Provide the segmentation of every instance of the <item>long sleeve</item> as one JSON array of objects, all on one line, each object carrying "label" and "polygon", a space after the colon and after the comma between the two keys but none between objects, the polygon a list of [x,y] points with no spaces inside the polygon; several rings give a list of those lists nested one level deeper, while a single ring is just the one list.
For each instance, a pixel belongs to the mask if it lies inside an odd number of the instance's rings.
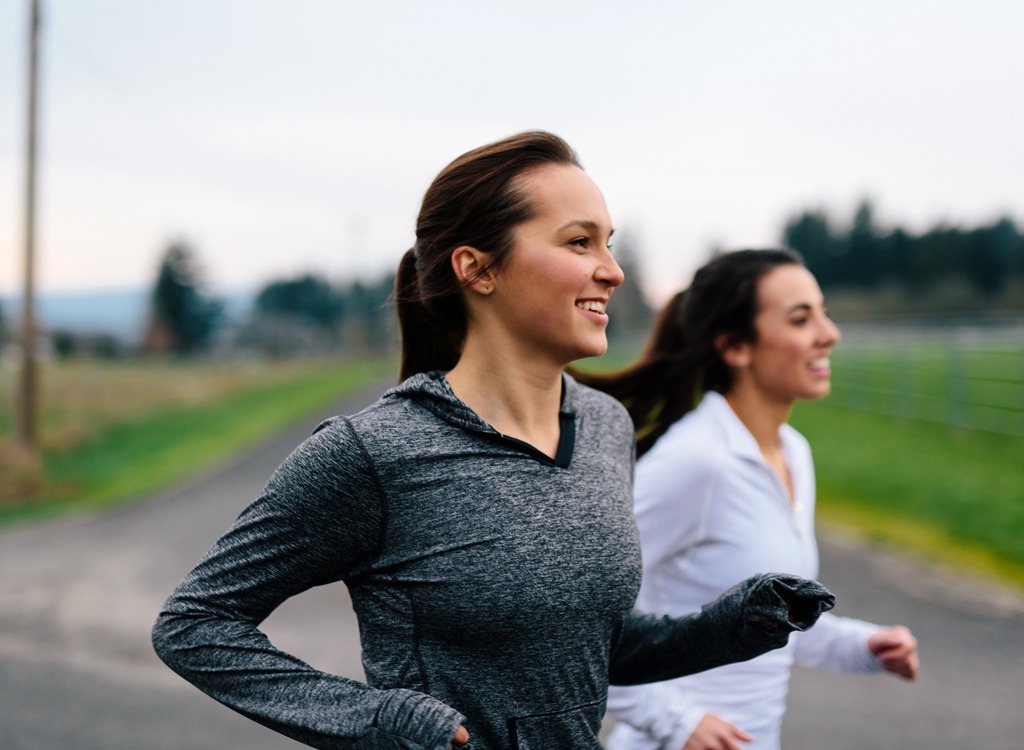
[{"label": "long sleeve", "polygon": [[408,689],[382,690],[318,670],[273,646],[257,626],[283,601],[307,589],[354,576],[373,558],[382,539],[387,516],[371,465],[346,420],[330,421],[292,453],[272,476],[261,496],[245,511],[171,594],[153,628],[153,645],[159,656],[175,671],[215,699],[258,722],[307,745],[319,748],[446,748],[463,717],[457,711],[428,696]]},{"label": "long sleeve", "polygon": [[795,659],[801,666],[837,673],[870,673],[882,671],[881,665],[868,648],[867,642],[870,635],[879,630],[879,626],[853,618],[841,617],[828,613],[822,617],[814,629],[796,638]]},{"label": "long sleeve", "polygon": [[[677,682],[656,682],[648,684],[612,687],[609,692],[608,710],[615,718],[654,739],[660,747],[682,749],[706,711],[687,687]],[[850,618],[838,617],[830,613],[823,613],[814,626],[808,630],[793,634],[795,659],[804,666],[839,673],[867,673],[880,671],[881,667],[867,648],[867,639],[879,626]]]},{"label": "long sleeve", "polygon": [[609,678],[610,684],[627,685],[660,681],[695,673],[730,663],[749,660],[765,652],[785,646],[790,633],[810,629],[821,615],[834,606],[834,596],[818,583],[795,576],[780,574],[760,574],[744,580],[702,608],[700,612],[681,617],[634,613],[626,619],[611,660]]},{"label": "long sleeve", "polygon": [[693,702],[690,693],[670,683],[651,683],[642,685],[624,686],[614,686],[609,690],[608,710],[618,721],[644,733],[658,742],[659,746],[677,750],[685,745],[705,712]]}]

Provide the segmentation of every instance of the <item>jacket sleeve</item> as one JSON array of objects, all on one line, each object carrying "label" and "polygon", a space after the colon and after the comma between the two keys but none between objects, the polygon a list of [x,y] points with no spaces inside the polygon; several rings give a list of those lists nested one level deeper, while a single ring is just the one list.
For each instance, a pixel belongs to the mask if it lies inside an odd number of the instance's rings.
[{"label": "jacket sleeve", "polygon": [[869,637],[881,627],[853,618],[839,617],[829,613],[823,616],[813,630],[801,634],[796,638],[795,659],[801,666],[837,673],[871,673],[883,671],[878,659],[870,652],[867,643]]},{"label": "jacket sleeve", "polygon": [[627,685],[667,680],[730,663],[744,661],[785,645],[790,632],[806,630],[814,625],[822,613],[833,608],[835,597],[817,582],[786,574],[758,574],[739,583],[696,613],[682,617],[659,616],[634,612],[626,618],[612,653],[609,675],[610,684]]},{"label": "jacket sleeve", "polygon": [[607,707],[608,713],[616,720],[644,733],[658,742],[658,747],[676,749],[683,748],[706,711],[695,704],[690,693],[671,681],[638,685],[624,686],[610,685]]},{"label": "jacket sleeve", "polygon": [[347,420],[331,420],[294,451],[273,474],[260,497],[248,507],[171,594],[153,627],[153,645],[158,655],[173,670],[218,701],[261,724],[314,748],[405,748],[446,749],[463,717],[450,707],[426,695],[408,690],[378,690],[356,681],[318,671],[301,660],[274,647],[258,627],[283,601],[307,589],[357,575],[376,555],[384,533],[385,511],[371,463]]}]

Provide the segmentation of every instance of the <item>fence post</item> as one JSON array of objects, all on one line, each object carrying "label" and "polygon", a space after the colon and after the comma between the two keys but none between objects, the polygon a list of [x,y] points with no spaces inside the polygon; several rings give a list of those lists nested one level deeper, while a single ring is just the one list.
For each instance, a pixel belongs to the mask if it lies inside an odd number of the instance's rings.
[{"label": "fence post", "polygon": [[952,336],[949,349],[950,395],[950,423],[955,426],[964,428],[969,427],[969,411],[968,407],[969,389],[961,335],[957,332]]}]

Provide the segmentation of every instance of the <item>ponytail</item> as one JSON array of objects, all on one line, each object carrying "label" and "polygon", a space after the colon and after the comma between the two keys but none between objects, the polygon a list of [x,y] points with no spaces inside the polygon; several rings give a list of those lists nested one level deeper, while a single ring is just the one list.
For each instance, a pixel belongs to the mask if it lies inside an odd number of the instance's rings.
[{"label": "ponytail", "polygon": [[447,325],[440,325],[436,315],[430,308],[449,307],[461,312],[459,304],[443,306],[435,298],[430,305],[424,298],[417,270],[415,248],[411,248],[404,255],[399,265],[395,281],[395,294],[401,344],[399,376],[400,382],[417,373],[435,370],[449,370],[457,363],[465,334],[465,314],[461,314],[461,326],[457,321],[447,321]]}]

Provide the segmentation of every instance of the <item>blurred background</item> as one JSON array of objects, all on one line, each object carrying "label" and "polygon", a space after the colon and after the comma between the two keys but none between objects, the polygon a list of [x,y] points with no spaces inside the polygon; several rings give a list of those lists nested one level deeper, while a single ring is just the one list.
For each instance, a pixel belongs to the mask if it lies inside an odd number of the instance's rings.
[{"label": "blurred background", "polygon": [[836,356],[835,394],[826,407],[1000,442],[1013,452],[1024,435],[1024,280],[1022,98],[1014,93],[1024,57],[1019,37],[1024,7],[1012,1],[865,3],[845,7],[790,0],[775,3],[547,2],[248,2],[217,0],[140,3],[58,0],[30,1],[0,3],[0,429],[0,460],[7,511],[31,500],[74,496],[51,461],[107,428],[160,409],[193,406],[259,385],[307,375],[321,358],[387,359],[397,335],[389,302],[393,268],[409,245],[422,192],[441,166],[471,147],[521,130],[543,127],[569,139],[606,196],[618,229],[616,249],[628,280],[616,296],[606,368],[623,363],[638,350],[654,310],[716,250],[784,244],[803,252],[846,336]]},{"label": "blurred background", "polygon": [[[583,0],[331,2],[324,0],[0,0],[0,561],[0,700],[41,714],[19,725],[0,720],[0,745],[50,747],[35,732],[67,731],[52,747],[85,746],[82,733],[101,715],[144,693],[96,697],[76,682],[58,702],[49,665],[118,655],[133,686],[161,681],[145,633],[163,596],[281,458],[272,452],[223,498],[196,479],[287,429],[281,451],[301,440],[303,421],[328,412],[347,394],[376,393],[394,380],[397,335],[390,298],[393,269],[410,245],[422,192],[445,163],[471,148],[525,129],[548,129],[568,139],[606,196],[616,229],[615,251],[628,276],[612,303],[609,354],[583,367],[620,367],[639,351],[656,309],[715,251],[784,244],[800,251],[820,282],[844,338],[832,357],[833,395],[797,407],[792,420],[815,447],[821,526],[999,587],[1018,603],[1024,587],[1024,97],[1019,96],[1024,5],[1015,0],[722,3]],[[947,746],[1018,747],[1020,717],[1001,707],[1024,687],[1012,641],[1023,606],[943,662],[938,647],[925,657],[947,681],[915,701],[941,727],[954,712],[970,738]],[[87,529],[38,522],[157,496],[187,481],[195,505],[154,504],[138,517],[105,516]],[[906,731],[907,695],[869,688],[860,728]],[[908,614],[915,631],[957,641],[943,614]],[[158,747],[151,719],[139,736],[98,737],[95,747]],[[888,616],[904,599],[870,587],[862,596]],[[889,563],[879,580],[909,590],[918,584]],[[993,668],[949,691],[987,653]],[[970,734],[981,725],[1003,734],[1006,745]],[[152,699],[152,716],[166,716],[166,694]],[[67,584],[71,571],[98,583]],[[135,575],[122,586],[89,587]]]},{"label": "blurred background", "polygon": [[[1018,37],[1024,9],[1015,1],[868,3],[843,8],[793,0],[775,3],[545,2],[247,2],[220,0],[144,3],[56,0],[32,0],[0,3],[0,385],[1,467],[10,501],[46,492],[39,450],[77,445],[108,422],[133,418],[150,400],[162,405],[201,401],[265,379],[252,365],[330,357],[387,357],[397,337],[389,301],[393,268],[409,245],[422,192],[441,166],[471,147],[524,129],[545,128],[568,138],[607,197],[628,282],[616,297],[608,368],[635,354],[655,309],[716,250],[784,244],[803,252],[847,337],[839,351],[834,404],[857,411],[1016,438],[1024,436],[1022,325],[1024,318],[1024,188],[1023,99],[1013,93],[1024,56]],[[178,384],[205,378],[231,381],[182,397],[152,374],[154,362]],[[245,377],[223,371],[240,359],[248,363]],[[27,283],[34,317],[24,325]],[[34,438],[15,441],[30,420]]]}]

